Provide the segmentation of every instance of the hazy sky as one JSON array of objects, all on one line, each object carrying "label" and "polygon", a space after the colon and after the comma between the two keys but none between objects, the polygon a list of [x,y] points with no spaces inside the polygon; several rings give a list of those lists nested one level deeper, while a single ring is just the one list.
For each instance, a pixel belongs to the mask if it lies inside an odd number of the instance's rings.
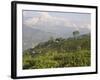
[{"label": "hazy sky", "polygon": [[31,11],[23,10],[23,24],[26,26],[39,29],[45,28],[47,30],[53,29],[57,29],[59,25],[60,27],[60,24],[62,28],[67,27],[71,27],[77,30],[79,30],[83,28],[88,29],[90,30],[91,28],[91,15],[87,13],[78,13],[64,12],[49,12],[35,11]]}]

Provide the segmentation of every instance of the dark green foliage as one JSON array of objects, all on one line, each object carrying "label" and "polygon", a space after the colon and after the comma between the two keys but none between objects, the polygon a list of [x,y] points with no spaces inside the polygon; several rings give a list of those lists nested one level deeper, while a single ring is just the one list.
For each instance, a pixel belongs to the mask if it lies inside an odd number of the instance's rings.
[{"label": "dark green foliage", "polygon": [[79,31],[77,30],[73,32],[74,39],[78,39],[77,38],[79,35]]},{"label": "dark green foliage", "polygon": [[50,68],[68,67],[74,67],[85,66],[89,66],[91,65],[90,46],[91,46],[90,43],[91,42],[90,39],[90,35],[86,34],[88,35],[82,35],[77,37],[77,39],[71,38],[66,39],[60,38],[53,39],[53,38],[46,42],[42,43],[40,43],[35,47],[31,49],[25,50],[23,53],[23,69],[35,69]]}]

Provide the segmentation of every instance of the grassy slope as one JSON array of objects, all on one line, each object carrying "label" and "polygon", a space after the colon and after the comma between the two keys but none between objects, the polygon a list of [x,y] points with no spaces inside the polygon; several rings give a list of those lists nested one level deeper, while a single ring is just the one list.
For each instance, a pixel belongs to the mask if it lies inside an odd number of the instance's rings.
[{"label": "grassy slope", "polygon": [[[86,66],[90,66],[91,62],[90,64],[90,36],[85,35],[85,36],[78,37],[77,39],[72,38],[66,39],[59,38],[57,39],[53,39],[43,43],[38,44],[35,48],[26,50],[25,52],[24,50],[23,57],[23,69],[32,69],[47,68],[51,68],[66,67],[71,67]],[[33,51],[37,52],[34,54],[31,52]]]}]

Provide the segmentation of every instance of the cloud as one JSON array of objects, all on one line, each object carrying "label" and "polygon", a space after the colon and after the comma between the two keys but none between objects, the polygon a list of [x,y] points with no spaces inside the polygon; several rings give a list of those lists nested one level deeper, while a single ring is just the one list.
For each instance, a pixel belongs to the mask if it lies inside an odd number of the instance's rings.
[{"label": "cloud", "polygon": [[28,19],[25,21],[24,22],[25,25],[30,27],[38,23],[39,19],[40,18],[35,17],[34,18]]},{"label": "cloud", "polygon": [[42,19],[48,19],[53,17],[49,15],[48,12],[37,12],[39,13],[39,17]]},{"label": "cloud", "polygon": [[[79,30],[83,28],[89,29],[90,31],[90,24],[84,23],[80,22],[82,23],[77,23],[72,21],[69,19],[62,17],[53,16],[47,12],[37,12],[37,15],[36,16],[32,15],[34,16],[25,20],[24,21],[24,25],[25,25],[29,27],[36,28],[40,29],[39,28],[43,29],[42,28],[45,30],[55,30],[59,27],[65,28],[63,27],[70,28],[68,27],[75,29],[75,30]],[[28,13],[25,13],[24,16],[28,16]],[[32,14],[32,13],[33,12],[29,13]]]},{"label": "cloud", "polygon": [[34,16],[33,14],[33,17],[28,19],[24,20],[24,24],[30,27],[34,27],[34,25],[37,25],[41,23],[45,23],[50,20],[52,19],[50,19],[51,17],[51,16],[47,14],[49,13],[43,12],[39,12],[36,14],[40,14],[38,16]]},{"label": "cloud", "polygon": [[40,14],[38,16],[34,16],[31,18],[24,20],[24,24],[30,27],[35,27],[35,25],[40,25],[38,24],[42,25],[46,24],[45,25],[47,24],[48,25],[53,25],[57,26],[55,25],[65,24],[65,26],[69,26],[70,23],[71,22],[65,19],[64,18],[51,16],[51,15],[47,13],[49,12],[39,12],[36,14]]}]

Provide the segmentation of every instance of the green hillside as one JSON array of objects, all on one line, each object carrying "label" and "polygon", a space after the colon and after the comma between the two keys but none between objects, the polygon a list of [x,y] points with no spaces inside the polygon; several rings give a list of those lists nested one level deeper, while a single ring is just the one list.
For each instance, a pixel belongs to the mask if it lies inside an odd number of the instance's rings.
[{"label": "green hillside", "polygon": [[58,38],[55,39],[52,37],[46,42],[39,43],[38,45],[33,48],[28,49],[23,51],[23,69],[36,69],[51,68],[69,67],[77,67],[90,66],[91,64],[91,60],[90,62],[91,55],[90,50],[91,52],[90,46],[91,48],[90,41],[91,43],[90,38],[90,34],[86,34],[82,35],[74,35],[74,37],[66,38],[68,39]]}]

